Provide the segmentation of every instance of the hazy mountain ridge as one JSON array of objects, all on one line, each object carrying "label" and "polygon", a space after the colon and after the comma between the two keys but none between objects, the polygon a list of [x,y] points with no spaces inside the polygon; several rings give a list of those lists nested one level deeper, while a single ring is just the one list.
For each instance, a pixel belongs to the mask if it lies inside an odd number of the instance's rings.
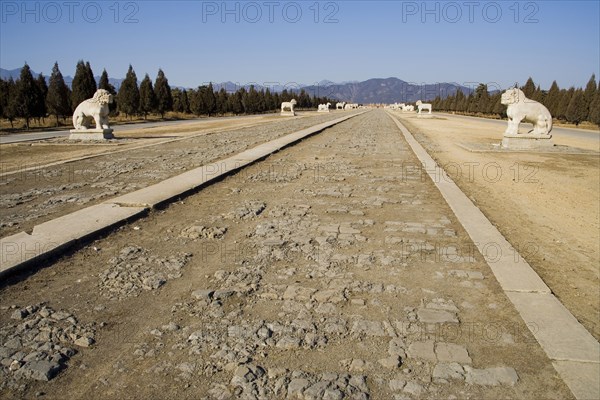
[{"label": "hazy mountain ridge", "polygon": [[[407,82],[395,77],[388,78],[375,78],[360,82],[355,81],[340,83],[324,80],[315,85],[295,84],[281,85],[277,84],[267,85],[254,84],[256,90],[269,88],[273,92],[280,92],[285,89],[292,90],[304,89],[310,96],[314,95],[320,97],[326,96],[348,102],[365,104],[374,103],[414,102],[418,100],[433,99],[438,95],[442,98],[455,94],[460,89],[466,96],[473,91],[472,89],[455,83],[415,83]],[[223,88],[228,92],[234,92],[242,87],[248,90],[251,84],[241,84],[228,81],[219,83],[212,83],[215,92]],[[18,79],[20,74],[20,68],[9,70],[0,68],[0,79]],[[118,89],[124,79],[109,78],[109,82]],[[70,87],[74,77],[63,75],[66,84]],[[33,76],[37,77],[39,73],[32,71]],[[49,81],[49,75],[44,75],[47,81]],[[172,86],[174,88],[184,89],[184,87]],[[96,76],[96,83],[101,77]]]}]

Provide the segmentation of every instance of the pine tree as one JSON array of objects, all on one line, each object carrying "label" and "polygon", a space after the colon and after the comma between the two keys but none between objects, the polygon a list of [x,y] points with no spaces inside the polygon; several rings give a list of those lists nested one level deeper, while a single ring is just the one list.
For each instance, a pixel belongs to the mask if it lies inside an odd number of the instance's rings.
[{"label": "pine tree", "polygon": [[243,107],[243,103],[242,101],[243,97],[242,88],[233,93],[229,96],[229,105],[228,107],[231,112],[235,115],[239,115],[240,114],[244,111]]},{"label": "pine tree", "polygon": [[546,95],[547,94],[543,91],[542,91],[540,86],[538,85],[536,88],[536,89],[532,95],[531,99],[541,103],[543,103]]},{"label": "pine tree", "polygon": [[586,107],[587,114],[586,116],[586,120],[590,121],[589,115],[590,117],[592,111],[591,106],[595,96],[597,89],[595,74],[592,75],[586,86],[584,93],[584,100]]},{"label": "pine tree", "polygon": [[600,127],[600,87],[598,87],[594,96],[594,98],[590,105],[590,108],[588,117],[588,121],[589,121],[596,124]]},{"label": "pine tree", "polygon": [[217,112],[222,115],[225,115],[228,111],[229,102],[228,101],[228,95],[224,87],[221,87],[218,93],[217,98]]},{"label": "pine tree", "polygon": [[215,112],[216,108],[216,99],[212,83],[207,86],[203,86],[202,95],[203,97],[204,111],[209,117]]},{"label": "pine tree", "polygon": [[190,101],[190,107],[191,111],[199,117],[202,114],[206,113],[206,107],[204,102],[205,98],[205,93],[207,86],[200,86],[197,90],[193,91],[189,97]]},{"label": "pine tree", "polygon": [[486,113],[487,111],[489,100],[488,87],[484,84],[479,84],[475,91],[476,103],[476,110],[482,113]]},{"label": "pine tree", "polygon": [[4,102],[2,112],[2,116],[7,119],[8,119],[11,125],[11,128],[14,128],[14,121],[17,116],[16,90],[16,84],[11,76],[7,82],[6,80],[5,89],[6,91],[3,96],[7,96],[2,101]]},{"label": "pine tree", "polygon": [[245,112],[249,114],[253,114],[258,112],[259,110],[260,103],[259,99],[259,95],[254,86],[255,85],[251,85],[243,101]]},{"label": "pine tree", "polygon": [[106,69],[104,69],[99,80],[98,89],[102,89],[106,90],[113,95],[113,102],[109,104],[110,115],[115,115],[118,107],[116,97],[117,99],[117,92],[114,86],[110,83],[108,75]]},{"label": "pine tree", "polygon": [[561,90],[561,97],[558,108],[557,113],[557,118],[562,120],[566,120],[567,110],[571,100],[575,92],[575,88],[573,86],[568,90]]},{"label": "pine tree", "polygon": [[16,94],[15,98],[16,114],[19,117],[25,118],[26,122],[26,128],[30,129],[30,119],[37,116],[36,114],[39,110],[39,100],[41,97],[40,89],[33,77],[29,67],[26,63],[21,70],[20,77],[16,84]]},{"label": "pine tree", "polygon": [[77,64],[76,71],[72,84],[72,88],[71,101],[73,110],[83,101],[93,97],[96,90],[96,84],[93,78],[93,74],[91,71],[91,66],[89,69],[89,61],[86,65],[81,59]]},{"label": "pine tree", "polygon": [[95,78],[90,64],[88,60],[86,63],[87,80],[89,81],[90,87],[94,87],[93,88],[94,94],[97,89],[97,86]]},{"label": "pine tree", "polygon": [[521,89],[524,93],[527,98],[532,99],[533,95],[536,90],[536,86],[531,77],[529,77],[525,84]]},{"label": "pine tree", "polygon": [[157,102],[157,111],[161,114],[161,118],[164,118],[164,114],[169,111],[173,111],[173,101],[172,92],[170,87],[162,69],[159,69],[155,83],[154,90],[156,94]]},{"label": "pine tree", "polygon": [[36,80],[36,84],[38,88],[36,101],[35,108],[34,117],[43,121],[46,116],[47,112],[45,101],[48,91],[48,87],[45,78],[41,72]]},{"label": "pine tree", "polygon": [[190,108],[189,95],[187,90],[183,90],[181,94],[181,104],[182,112],[188,114],[192,113],[191,112]]},{"label": "pine tree", "polygon": [[569,122],[575,123],[576,126],[587,118],[588,113],[585,102],[584,93],[581,89],[577,89],[573,95],[567,108],[566,117]]},{"label": "pine tree", "polygon": [[553,82],[543,103],[548,109],[553,117],[556,117],[558,112],[558,108],[560,100],[560,90],[558,86],[556,81]]},{"label": "pine tree", "polygon": [[10,97],[9,90],[8,81],[6,81],[0,78],[0,117],[2,118],[6,118],[8,108],[9,100],[9,95]]},{"label": "pine tree", "polygon": [[140,106],[140,95],[137,82],[137,77],[131,65],[129,65],[129,68],[125,78],[122,83],[118,93],[119,110],[125,113],[125,115],[130,117],[138,113]]},{"label": "pine tree", "polygon": [[50,81],[47,95],[46,96],[46,105],[48,113],[56,117],[56,125],[59,126],[59,117],[64,117],[70,114],[71,108],[69,101],[69,91],[67,85],[65,84],[63,76],[59,69],[58,63],[55,63],[50,77]]},{"label": "pine tree", "polygon": [[148,74],[146,74],[140,85],[139,91],[140,99],[140,111],[146,120],[147,114],[153,112],[156,108],[157,100],[152,83]]}]

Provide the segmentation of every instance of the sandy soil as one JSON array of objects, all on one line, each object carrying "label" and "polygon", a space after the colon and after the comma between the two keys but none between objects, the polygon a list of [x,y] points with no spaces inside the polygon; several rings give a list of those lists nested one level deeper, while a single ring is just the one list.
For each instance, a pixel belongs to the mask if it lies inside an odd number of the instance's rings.
[{"label": "sandy soil", "polygon": [[[7,355],[21,349],[20,357],[43,357],[43,351],[64,351],[69,354],[59,375],[48,383],[26,379],[28,364],[12,363],[1,371],[0,395],[4,398],[88,398],[175,398],[179,399],[274,398],[384,399],[399,398],[490,399],[507,398],[566,399],[572,396],[498,285],[488,267],[431,181],[423,180],[417,168],[401,176],[398,170],[417,161],[392,120],[381,110],[356,117],[282,151],[187,198],[92,243],[26,278],[16,277],[0,290],[0,358],[7,365]],[[62,337],[55,320],[64,321],[68,314],[72,320],[67,328],[80,332],[51,347],[46,341]],[[75,346],[68,341],[85,338],[91,347]],[[37,352],[25,347],[31,341],[39,344]],[[24,308],[44,301],[47,308]],[[38,333],[49,326],[52,335]],[[65,347],[76,348],[77,354],[65,351]]]},{"label": "sandy soil", "polygon": [[[561,301],[591,333],[596,339],[600,339],[600,237],[600,159],[597,153],[588,155],[558,154],[471,152],[459,146],[458,143],[500,143],[505,126],[491,125],[484,120],[455,118],[447,114],[433,119],[421,119],[397,112],[396,114],[427,150],[511,243],[532,266]],[[598,141],[578,138],[555,137],[555,144],[598,151]]]}]

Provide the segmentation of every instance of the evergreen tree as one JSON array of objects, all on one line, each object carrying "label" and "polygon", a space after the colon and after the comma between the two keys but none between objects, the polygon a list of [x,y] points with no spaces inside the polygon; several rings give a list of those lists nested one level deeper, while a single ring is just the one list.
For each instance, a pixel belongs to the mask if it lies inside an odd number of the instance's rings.
[{"label": "evergreen tree", "polygon": [[2,95],[4,100],[0,100],[3,102],[2,116],[7,119],[8,119],[11,125],[11,128],[14,128],[14,121],[17,116],[16,90],[16,84],[11,76],[6,82],[4,95]]},{"label": "evergreen tree", "polygon": [[206,97],[205,92],[207,90],[207,86],[201,86],[192,93],[194,94],[190,96],[190,108],[195,115],[199,116],[206,113],[207,108],[204,101]]},{"label": "evergreen tree", "polygon": [[115,114],[118,107],[116,97],[117,99],[117,92],[114,86],[110,83],[108,75],[106,69],[104,69],[99,80],[98,89],[102,89],[106,90],[113,95],[113,102],[109,106],[110,114],[113,115]]},{"label": "evergreen tree", "polygon": [[42,120],[46,117],[47,111],[46,104],[45,100],[48,92],[48,88],[45,77],[40,73],[36,81],[39,90],[38,93],[38,98],[36,99],[35,114],[34,116],[39,119],[41,118]]},{"label": "evergreen tree", "polygon": [[181,105],[180,101],[181,97],[181,91],[177,88],[173,88],[172,91],[173,107],[172,107],[174,112],[182,113]]},{"label": "evergreen tree", "polygon": [[180,105],[181,112],[188,114],[191,113],[188,93],[186,90],[182,90],[181,93],[180,97],[180,101],[181,107]]},{"label": "evergreen tree", "polygon": [[59,117],[65,118],[64,117],[70,114],[71,108],[69,101],[69,90],[60,71],[57,63],[55,63],[50,77],[50,81],[48,91],[46,98],[46,105],[48,113],[56,117],[56,125],[59,126]]},{"label": "evergreen tree", "polygon": [[274,101],[274,98],[269,88],[267,88],[266,87],[264,99],[265,97],[265,111],[271,111],[277,108],[277,107]]},{"label": "evergreen tree", "polygon": [[484,84],[479,84],[475,91],[476,103],[476,110],[482,113],[486,113],[487,111],[489,100],[488,87]]},{"label": "evergreen tree", "polygon": [[139,91],[140,95],[140,111],[146,120],[147,114],[153,112],[155,109],[157,104],[157,100],[152,83],[148,74],[146,74],[140,85]]},{"label": "evergreen tree", "polygon": [[242,113],[244,111],[243,104],[243,92],[241,91],[245,90],[242,88],[231,94],[228,99],[229,100],[229,104],[228,108],[234,115],[238,115]]},{"label": "evergreen tree", "polygon": [[529,77],[525,84],[521,89],[524,93],[527,98],[532,99],[534,93],[536,89],[536,86],[533,81],[531,77]]},{"label": "evergreen tree", "polygon": [[532,95],[531,99],[541,103],[545,103],[544,102],[546,96],[546,92],[542,91],[540,86],[538,85],[536,89]]},{"label": "evergreen tree", "polygon": [[595,74],[592,75],[586,86],[584,93],[584,101],[586,106],[587,114],[585,119],[589,121],[592,119],[588,118],[591,114],[592,108],[591,110],[591,105],[594,99],[597,89]]},{"label": "evergreen tree", "polygon": [[77,63],[75,75],[72,82],[72,87],[71,102],[73,111],[83,101],[93,97],[96,90],[96,84],[93,78],[93,74],[91,72],[91,68],[88,69],[89,61],[87,65],[81,60]]},{"label": "evergreen tree", "polygon": [[575,123],[576,126],[587,118],[588,112],[586,108],[584,93],[581,89],[577,89],[573,95],[567,108],[566,115],[567,120],[572,123]]},{"label": "evergreen tree", "polygon": [[544,104],[548,109],[553,117],[557,116],[560,99],[560,90],[558,86],[556,81],[553,82],[549,90],[547,95],[544,100]]},{"label": "evergreen tree", "polygon": [[227,93],[224,87],[221,87],[218,93],[217,98],[217,112],[222,115],[226,114],[229,110],[228,94]]},{"label": "evergreen tree", "polygon": [[129,68],[125,78],[122,83],[118,93],[118,102],[119,110],[125,113],[126,116],[131,116],[138,113],[140,106],[140,95],[137,82],[137,77],[131,65],[129,65]]},{"label": "evergreen tree", "polygon": [[8,81],[6,81],[0,78],[0,117],[3,118],[7,118],[7,114],[9,101],[10,92],[9,94],[9,86]]},{"label": "evergreen tree", "polygon": [[40,90],[38,85],[33,77],[29,67],[26,63],[22,69],[21,68],[20,78],[16,83],[16,94],[14,103],[16,107],[16,116],[25,118],[26,124],[26,128],[30,129],[30,119],[37,116],[36,114],[39,110],[39,100],[41,96]]},{"label": "evergreen tree", "polygon": [[251,114],[257,113],[259,111],[260,103],[259,95],[254,86],[255,85],[251,85],[243,100],[244,109],[246,113]]},{"label": "evergreen tree", "polygon": [[571,100],[575,92],[575,88],[571,87],[568,91],[563,89],[561,92],[561,100],[560,100],[557,112],[557,118],[562,120],[566,120],[567,110]]},{"label": "evergreen tree", "polygon": [[588,121],[589,121],[596,124],[600,127],[600,87],[598,87],[594,96],[594,98],[591,103],[588,117]]},{"label": "evergreen tree", "polygon": [[93,87],[94,94],[97,89],[97,86],[95,78],[90,64],[88,60],[86,63],[87,80],[89,81],[90,87]]},{"label": "evergreen tree", "polygon": [[215,112],[217,103],[212,83],[207,86],[203,86],[202,95],[203,99],[204,111],[209,117]]},{"label": "evergreen tree", "polygon": [[157,102],[157,111],[161,114],[161,118],[164,118],[164,114],[169,111],[173,111],[173,101],[172,92],[170,87],[162,69],[159,69],[154,88],[156,94]]}]

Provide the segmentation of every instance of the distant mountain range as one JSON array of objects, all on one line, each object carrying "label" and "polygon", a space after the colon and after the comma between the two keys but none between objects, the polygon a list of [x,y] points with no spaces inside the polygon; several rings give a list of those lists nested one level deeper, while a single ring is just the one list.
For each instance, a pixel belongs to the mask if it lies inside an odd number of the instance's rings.
[{"label": "distant mountain range", "polygon": [[[443,98],[455,94],[458,89],[467,95],[473,91],[472,89],[455,83],[424,83],[420,84],[407,82],[394,77],[388,78],[375,78],[360,82],[355,81],[338,83],[324,80],[315,85],[296,84],[292,85],[267,85],[272,92],[280,92],[285,89],[292,90],[304,89],[311,96],[315,95],[319,97],[325,96],[347,102],[364,104],[375,103],[414,102],[418,100],[434,99],[438,95]],[[250,84],[242,85],[228,81],[220,83],[214,83],[213,87],[215,91],[225,88],[227,92],[233,92],[242,87],[249,89]],[[7,70],[0,68],[0,78],[7,80],[11,77],[16,80],[20,74],[20,69]],[[109,78],[109,82],[118,89],[124,79]],[[73,79],[70,75],[63,75],[66,84],[70,87]],[[255,83],[257,91],[266,87]],[[39,73],[31,71],[35,78]],[[101,77],[95,76],[97,83]],[[47,82],[50,76],[45,75]],[[172,86],[184,89],[184,87]]]}]

